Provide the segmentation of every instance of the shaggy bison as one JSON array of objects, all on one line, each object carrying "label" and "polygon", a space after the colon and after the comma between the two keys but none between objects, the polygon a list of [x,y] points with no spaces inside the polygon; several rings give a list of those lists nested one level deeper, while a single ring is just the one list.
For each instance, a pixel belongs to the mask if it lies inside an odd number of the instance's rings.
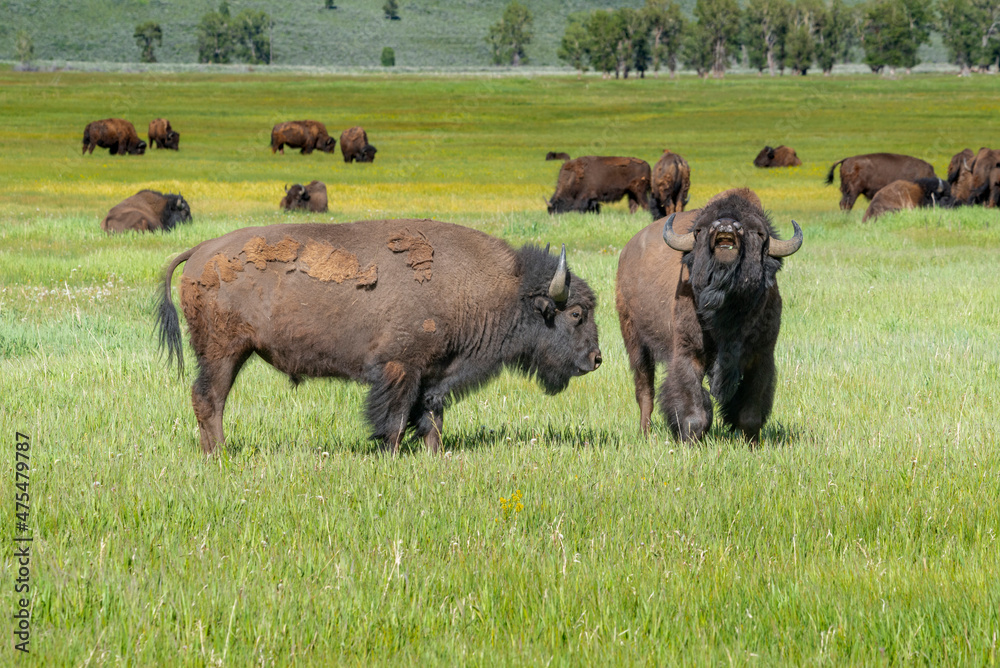
[{"label": "shaggy bison", "polygon": [[795,149],[782,145],[775,148],[766,145],[760,152],[754,160],[753,164],[757,167],[762,168],[771,168],[801,166],[802,163],[796,154]]},{"label": "shaggy bison", "polygon": [[180,194],[165,194],[151,190],[142,190],[112,208],[101,223],[101,228],[109,234],[130,231],[138,231],[142,232],[160,230],[171,231],[177,224],[190,221],[191,217],[190,206]]},{"label": "shaggy bison", "polygon": [[301,148],[300,154],[310,154],[316,149],[329,153],[334,152],[336,140],[329,136],[325,124],[311,120],[284,122],[277,124],[273,127],[271,135],[271,147],[272,153],[279,152],[283,155],[285,144],[291,148]]},{"label": "shaggy bison", "polygon": [[342,133],[340,138],[342,155],[346,164],[355,161],[361,163],[368,163],[373,162],[377,149],[368,142],[367,134],[363,128],[359,126],[355,126],[346,130]]},{"label": "shaggy bison", "polygon": [[681,212],[687,204],[690,185],[690,168],[685,159],[666,149],[654,167],[652,173],[650,210],[655,220],[671,213]]},{"label": "shaggy bison", "polygon": [[568,153],[562,152],[555,152],[551,151],[546,154],[545,160],[548,161],[559,160],[564,162],[571,159]]},{"label": "shaggy bison", "polygon": [[179,134],[171,128],[169,120],[158,118],[150,122],[148,130],[149,146],[161,149],[166,149],[179,150]]},{"label": "shaggy bison", "polygon": [[952,157],[949,164],[947,176],[953,199],[956,204],[969,204],[972,193],[973,176],[972,167],[975,162],[975,155],[971,149],[967,148]]},{"label": "shaggy bison", "polygon": [[617,202],[627,195],[630,212],[634,213],[637,208],[649,209],[648,196],[650,188],[651,172],[648,162],[632,157],[585,156],[563,162],[558,176],[555,193],[547,202],[548,212],[552,214],[573,211],[599,213],[601,202]]},{"label": "shaggy bison", "polygon": [[327,189],[323,182],[314,180],[307,185],[295,184],[290,188],[286,186],[286,194],[280,203],[280,208],[287,210],[304,210],[317,213],[328,211]]},{"label": "shaggy bison", "polygon": [[971,166],[972,174],[971,192],[969,198],[969,203],[978,204],[983,204],[988,207],[994,207],[1000,205],[1000,150],[994,150],[983,147],[977,153]]},{"label": "shaggy bison", "polygon": [[862,219],[863,222],[876,219],[881,215],[894,211],[937,206],[949,207],[953,205],[950,185],[939,178],[927,178],[914,181],[898,180],[891,183],[879,190],[871,201]]},{"label": "shaggy bison", "polygon": [[178,291],[200,371],[191,393],[203,450],[208,453],[224,442],[223,413],[227,395],[243,364],[254,352],[297,384],[302,377],[334,377],[358,380],[371,386],[366,401],[366,415],[374,436],[385,450],[396,453],[405,432],[412,427],[433,453],[439,449],[445,406],[486,382],[505,367],[534,376],[551,395],[564,389],[572,378],[595,370],[602,363],[594,314],[595,298],[587,284],[567,268],[565,245],[559,258],[531,245],[515,251],[503,241],[472,229],[432,220],[381,220],[342,224],[290,224],[240,229],[181,253],[166,268],[158,312],[159,341],[181,365],[182,340],[169,285],[176,266],[186,262]]},{"label": "shaggy bison", "polygon": [[123,155],[127,154],[138,155],[144,154],[147,144],[139,138],[133,124],[127,120],[115,118],[110,118],[89,123],[86,127],[83,134],[83,154],[92,153],[95,147],[108,148],[111,155]]},{"label": "shaggy bison", "polygon": [[[660,389],[660,407],[675,437],[686,442],[701,439],[713,422],[712,396],[720,403],[722,420],[754,443],[771,410],[775,384],[774,350],[780,326],[781,300],[775,278],[784,257],[796,252],[802,244],[802,231],[793,220],[794,238],[780,241],[756,194],[746,188],[717,194],[703,209],[672,215],[663,223],[658,220],[634,236],[620,253],[616,286],[616,302],[621,329],[633,374],[642,432],[648,435],[653,407],[655,366],[662,361],[668,373]],[[703,388],[704,376],[708,375],[711,394]]]},{"label": "shaggy bison", "polygon": [[879,190],[895,180],[905,180],[914,181],[921,178],[934,178],[935,174],[932,166],[924,160],[905,155],[886,153],[876,153],[855,156],[839,160],[831,166],[826,179],[827,186],[833,183],[835,167],[841,165],[840,173],[842,198],[840,202],[840,208],[846,211],[851,210],[858,196],[863,195],[870,201]]}]

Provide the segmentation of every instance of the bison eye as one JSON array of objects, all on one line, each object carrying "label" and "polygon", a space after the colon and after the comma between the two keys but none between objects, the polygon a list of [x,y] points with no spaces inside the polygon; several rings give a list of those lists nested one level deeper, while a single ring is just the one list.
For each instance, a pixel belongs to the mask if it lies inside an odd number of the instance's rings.
[{"label": "bison eye", "polygon": [[571,318],[578,321],[582,318],[582,311],[578,308],[573,308],[569,313]]}]

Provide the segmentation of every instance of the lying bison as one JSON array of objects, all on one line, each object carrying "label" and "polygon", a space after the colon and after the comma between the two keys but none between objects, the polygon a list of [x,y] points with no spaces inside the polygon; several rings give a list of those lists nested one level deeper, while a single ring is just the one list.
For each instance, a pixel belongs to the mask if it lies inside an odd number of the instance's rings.
[{"label": "lying bison", "polygon": [[972,166],[972,179],[969,203],[976,204],[982,204],[988,207],[994,207],[1000,205],[1000,151],[982,147],[975,156]]},{"label": "lying bison", "polygon": [[886,153],[876,153],[855,156],[839,160],[831,166],[826,179],[827,186],[833,183],[835,167],[841,165],[840,173],[842,198],[840,202],[840,208],[846,211],[852,208],[858,196],[863,195],[870,201],[879,190],[895,180],[906,180],[913,181],[920,178],[934,178],[935,174],[932,166],[924,160],[905,155]]},{"label": "lying bison", "polygon": [[369,163],[373,162],[377,149],[368,142],[368,138],[364,129],[359,126],[355,126],[346,130],[342,133],[340,138],[342,155],[346,164],[355,161],[361,163]]},{"label": "lying bison", "polygon": [[148,145],[139,138],[133,124],[127,120],[116,118],[110,118],[89,123],[86,127],[83,134],[83,154],[92,153],[95,147],[108,148],[111,155],[143,155]]},{"label": "lying bison", "polygon": [[179,134],[171,128],[169,120],[158,118],[150,122],[148,130],[149,146],[161,149],[166,149],[179,150]]},{"label": "lying bison", "polygon": [[[656,221],[633,237],[620,253],[616,287],[616,302],[621,329],[633,374],[642,432],[648,435],[653,407],[655,364],[663,362],[668,373],[660,389],[662,411],[675,437],[685,442],[700,439],[713,423],[713,396],[720,404],[722,420],[754,443],[771,410],[775,384],[774,350],[780,326],[781,300],[775,278],[784,257],[796,252],[802,244],[802,231],[793,220],[794,239],[779,241],[757,195],[746,188],[717,194],[703,209],[672,215],[664,223]],[[703,388],[704,376],[708,375],[711,394]]]},{"label": "lying bison", "polygon": [[515,251],[503,241],[475,230],[432,220],[382,220],[334,225],[290,224],[240,229],[181,253],[166,269],[158,313],[159,340],[182,366],[182,344],[177,314],[170,297],[171,276],[178,265],[186,262],[178,291],[200,371],[191,393],[203,450],[208,453],[224,442],[223,411],[228,393],[243,364],[254,352],[297,384],[303,377],[339,377],[370,384],[365,415],[382,448],[397,454],[403,434],[412,427],[433,453],[440,447],[444,407],[508,367],[536,377],[549,394],[563,390],[572,378],[595,370],[602,363],[594,314],[595,298],[587,284],[568,270],[565,251],[557,258],[531,245]]},{"label": "lying bison", "polygon": [[305,186],[298,184],[285,188],[286,193],[280,204],[280,208],[287,210],[304,210],[317,213],[328,211],[327,186],[322,182],[314,180]]},{"label": "lying bison", "polygon": [[192,220],[188,202],[180,194],[165,194],[151,190],[141,190],[136,194],[124,200],[112,208],[101,223],[101,228],[109,234],[130,231],[170,231],[178,224]]},{"label": "lying bison", "polygon": [[775,148],[766,145],[760,152],[754,160],[753,164],[757,167],[762,168],[772,168],[801,166],[802,162],[797,156],[795,149],[782,145]]},{"label": "lying bison", "polygon": [[564,162],[559,173],[555,192],[551,199],[547,200],[548,212],[552,214],[572,211],[600,213],[600,203],[617,201],[628,196],[630,212],[634,213],[637,208],[649,209],[648,199],[651,177],[651,171],[647,162],[633,157],[616,157],[584,156]]},{"label": "lying bison", "polygon": [[551,151],[546,154],[545,160],[548,161],[559,160],[564,162],[571,159],[568,153],[562,152],[555,152]]},{"label": "lying bison", "polygon": [[688,194],[690,186],[690,167],[684,158],[666,149],[654,167],[652,173],[650,209],[654,220],[672,213],[683,211],[688,202]]},{"label": "lying bison", "polygon": [[949,164],[947,177],[953,199],[956,204],[971,204],[973,177],[972,167],[975,162],[975,155],[971,149],[967,148],[952,157]]},{"label": "lying bison", "polygon": [[938,178],[925,178],[914,181],[898,180],[891,183],[878,191],[870,203],[862,219],[863,222],[876,219],[883,214],[895,211],[927,207],[952,207],[953,203],[950,187],[948,183]]},{"label": "lying bison", "polygon": [[328,153],[334,152],[336,140],[329,136],[325,124],[311,120],[302,120],[285,122],[277,124],[273,127],[271,135],[271,146],[272,154],[276,152],[284,153],[284,146],[301,149],[300,154],[310,154],[316,149]]}]

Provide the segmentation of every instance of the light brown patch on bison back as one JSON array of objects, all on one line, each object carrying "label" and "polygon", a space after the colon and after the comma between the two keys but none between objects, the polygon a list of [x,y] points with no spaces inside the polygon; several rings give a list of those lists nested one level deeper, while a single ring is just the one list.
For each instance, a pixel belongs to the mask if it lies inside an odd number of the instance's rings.
[{"label": "light brown patch on bison back", "polygon": [[258,236],[250,239],[244,246],[242,250],[246,257],[248,263],[254,264],[257,269],[262,271],[266,269],[268,261],[291,262],[296,260],[301,244],[287,236],[281,241],[273,245],[268,245],[264,238]]},{"label": "light brown patch on bison back", "polygon": [[426,319],[423,323],[423,330],[428,333],[432,333],[436,332],[436,322],[432,319]]},{"label": "light brown patch on bison back", "polygon": [[225,282],[231,282],[237,278],[237,274],[243,271],[244,265],[242,261],[238,258],[227,259],[223,254],[219,253],[209,260],[205,267],[205,272],[214,268],[218,275],[219,279]]},{"label": "light brown patch on bison back", "polygon": [[358,287],[371,287],[377,282],[377,266],[373,263],[362,271],[357,256],[343,248],[336,248],[325,242],[319,242],[310,239],[306,245],[301,255],[301,262],[307,266],[306,273],[311,277],[323,281],[334,281],[339,284],[348,279],[357,279]]},{"label": "light brown patch on bison back", "polygon": [[410,234],[407,229],[393,234],[389,239],[387,246],[394,253],[409,251],[407,263],[414,271],[414,279],[421,283],[430,280],[432,275],[433,249],[425,236],[418,232],[419,236]]},{"label": "light brown patch on bison back", "polygon": [[395,361],[389,361],[384,368],[384,374],[386,379],[392,384],[396,384],[402,381],[406,377],[405,368],[402,363]]}]

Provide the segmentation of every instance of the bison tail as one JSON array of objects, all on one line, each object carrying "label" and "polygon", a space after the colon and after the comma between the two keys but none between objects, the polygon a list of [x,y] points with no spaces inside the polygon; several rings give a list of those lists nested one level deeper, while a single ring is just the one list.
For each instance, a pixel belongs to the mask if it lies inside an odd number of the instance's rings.
[{"label": "bison tail", "polygon": [[832,185],[834,178],[834,171],[836,167],[846,160],[846,158],[838,161],[833,164],[830,168],[825,181],[825,185]]},{"label": "bison tail", "polygon": [[177,266],[189,259],[195,249],[190,249],[176,257],[167,267],[164,272],[163,292],[161,293],[157,309],[156,325],[158,332],[158,347],[162,350],[165,346],[168,354],[168,368],[176,357],[179,375],[183,374],[183,347],[177,311],[173,303],[171,295],[171,288],[172,276]]}]

